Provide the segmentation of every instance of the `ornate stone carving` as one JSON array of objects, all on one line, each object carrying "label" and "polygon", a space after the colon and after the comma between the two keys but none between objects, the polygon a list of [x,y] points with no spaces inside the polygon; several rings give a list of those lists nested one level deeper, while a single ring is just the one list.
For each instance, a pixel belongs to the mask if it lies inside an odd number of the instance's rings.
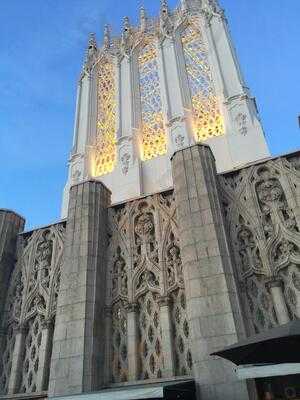
[{"label": "ornate stone carving", "polygon": [[166,0],[161,0],[160,17],[160,30],[162,37],[171,37],[173,32],[174,27],[173,24],[172,19],[170,18],[168,6]]},{"label": "ornate stone carving", "polygon": [[112,358],[112,382],[122,382],[127,381],[128,373],[127,335],[127,315],[125,307],[123,302],[119,302],[114,304],[112,308],[112,351],[113,349]]},{"label": "ornate stone carving", "polygon": [[189,327],[187,320],[186,307],[185,295],[183,289],[177,289],[171,294],[172,301],[171,314],[172,312],[174,341],[175,365],[176,375],[192,375],[192,356],[188,344],[190,332]]},{"label": "ornate stone carving", "polygon": [[[108,278],[112,280],[107,284],[113,289],[109,301],[114,302],[122,298],[130,304],[138,304],[136,309],[139,341],[138,345],[141,350],[139,375],[141,379],[161,377],[163,372],[162,355],[163,350],[160,334],[160,305],[161,299],[170,298],[173,292],[180,290],[181,294],[176,301],[184,297],[184,285],[176,216],[176,208],[173,193],[158,194],[130,202],[121,206],[110,208],[110,226],[111,236],[109,250],[109,262],[112,272]],[[182,365],[189,372],[187,360],[191,361],[188,342],[188,335],[189,329],[186,316],[180,322],[181,337],[184,350],[176,373],[180,374],[183,370]],[[122,274],[123,263],[126,263],[127,279],[127,296],[122,295],[119,284]],[[185,305],[179,305],[182,315],[184,315]],[[123,260],[120,264],[120,254]],[[178,344],[174,342],[174,347]]]},{"label": "ornate stone carving", "polygon": [[122,170],[122,171],[125,176],[128,172],[131,158],[131,155],[128,153],[124,153],[121,158]]},{"label": "ornate stone carving", "polygon": [[[233,243],[237,266],[239,270],[241,282],[246,284],[245,300],[250,310],[252,322],[255,332],[277,324],[276,316],[270,317],[274,312],[273,301],[269,293],[269,286],[258,284],[262,280],[268,281],[281,280],[288,310],[292,317],[296,318],[299,313],[298,303],[300,299],[298,291],[293,282],[293,278],[297,285],[300,262],[300,242],[299,227],[296,214],[293,207],[297,202],[296,192],[300,179],[291,162],[286,159],[275,159],[265,163],[250,167],[234,173],[224,175],[219,178],[223,198],[224,212],[227,223],[228,231]],[[254,286],[263,288],[257,292],[253,291]],[[268,303],[269,316],[265,314]]]},{"label": "ornate stone carving", "polygon": [[255,271],[261,271],[262,267],[262,263],[259,249],[255,240],[254,241],[254,236],[250,228],[245,225],[244,219],[240,216],[239,220],[240,222],[239,228],[237,232],[237,236],[239,253],[241,262],[242,273],[243,275]]},{"label": "ornate stone carving", "polygon": [[115,297],[119,295],[127,297],[128,293],[128,285],[127,268],[126,263],[124,259],[121,254],[121,249],[119,246],[117,249],[116,258],[113,265],[112,276],[112,293],[113,297]]},{"label": "ornate stone carving", "polygon": [[128,56],[130,54],[132,46],[132,36],[130,24],[129,19],[128,17],[124,17],[123,26],[122,38],[121,45],[123,53],[124,54]]},{"label": "ornate stone carving", "polygon": [[139,347],[141,351],[139,355],[141,368],[140,369],[140,379],[158,378],[162,378],[162,353],[160,329],[159,309],[157,295],[151,292],[148,292],[138,299],[139,309]]},{"label": "ornate stone carving", "polygon": [[22,360],[21,378],[19,390],[25,393],[37,391],[36,381],[39,364],[39,354],[42,334],[45,324],[53,323],[53,319],[56,313],[56,307],[63,253],[64,227],[62,223],[43,229],[36,230],[29,234],[25,235],[22,241],[23,245],[14,271],[11,280],[6,307],[6,317],[4,323],[10,336],[6,343],[4,351],[6,355],[6,360],[2,368],[6,375],[2,374],[2,389],[0,385],[0,391],[7,391],[7,381],[9,377],[11,359],[15,334],[20,328],[25,338],[24,352]]},{"label": "ornate stone carving", "polygon": [[235,116],[235,120],[237,127],[238,131],[240,134],[245,136],[246,135],[248,131],[247,124],[247,115],[243,113],[238,113],[236,117]]}]

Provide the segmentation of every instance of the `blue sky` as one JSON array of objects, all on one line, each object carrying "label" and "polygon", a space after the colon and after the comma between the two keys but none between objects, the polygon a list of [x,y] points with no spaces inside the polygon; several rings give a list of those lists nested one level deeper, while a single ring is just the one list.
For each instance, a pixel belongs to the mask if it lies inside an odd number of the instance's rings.
[{"label": "blue sky", "polygon": [[[0,4],[0,196],[0,207],[13,209],[27,218],[27,229],[59,220],[62,191],[66,179],[68,154],[71,147],[75,102],[76,84],[81,67],[89,32],[96,32],[98,40],[101,40],[104,23],[110,23],[114,32],[119,32],[123,15],[128,15],[133,22],[137,21],[139,5],[144,5],[150,15],[155,15],[159,7],[159,0],[65,0],[61,1],[47,0],[2,0]],[[299,0],[221,0],[230,24],[231,31],[246,80],[258,104],[268,143],[273,155],[288,152],[300,147],[300,130],[297,124],[297,116],[300,112],[300,47]],[[169,0],[170,6],[175,6],[177,1]]]}]

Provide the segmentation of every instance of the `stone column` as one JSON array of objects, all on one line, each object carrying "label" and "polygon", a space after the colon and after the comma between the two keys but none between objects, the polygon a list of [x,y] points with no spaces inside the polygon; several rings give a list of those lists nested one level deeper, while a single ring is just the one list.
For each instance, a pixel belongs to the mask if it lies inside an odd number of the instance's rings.
[{"label": "stone column", "polygon": [[232,364],[220,358],[211,357],[210,353],[237,342],[239,337],[244,336],[244,329],[227,241],[218,190],[218,184],[213,154],[208,146],[200,144],[178,151],[172,158],[172,165],[173,175],[183,270],[186,291],[187,313],[190,330],[191,349],[193,360],[193,369],[198,391],[198,398],[202,400],[244,400],[249,398],[246,382],[238,381],[234,372]]},{"label": "stone column", "polygon": [[163,377],[174,377],[174,364],[173,341],[173,335],[170,314],[170,301],[168,297],[162,297],[159,299],[160,313],[160,320],[162,343],[162,349],[164,357],[164,368],[162,373]]},{"label": "stone column", "polygon": [[54,334],[49,386],[48,392],[50,396],[82,393],[96,390],[103,384],[104,376],[104,360],[105,328],[103,323],[105,302],[106,266],[107,230],[107,209],[110,203],[110,193],[102,183],[97,181],[86,181],[72,187],[70,191],[70,198],[68,216],[66,228],[65,251],[58,302]]},{"label": "stone column", "polygon": [[2,320],[4,313],[4,307],[6,299],[8,287],[9,287],[9,281],[14,265],[16,258],[16,251],[17,237],[18,233],[22,231],[24,227],[25,221],[22,217],[10,210],[0,209],[0,328],[1,326]]},{"label": "stone column", "polygon": [[15,343],[12,358],[11,371],[8,386],[8,394],[18,393],[20,383],[23,365],[22,361],[22,357],[24,352],[24,347],[27,329],[23,326],[20,326],[16,332]]},{"label": "stone column", "polygon": [[137,304],[133,303],[128,305],[127,310],[127,334],[128,368],[128,381],[134,381],[138,379],[138,340],[137,321],[138,313],[137,308]]},{"label": "stone column", "polygon": [[284,296],[283,289],[283,282],[279,279],[275,279],[273,280],[272,280],[267,283],[267,287],[269,288],[272,298],[277,318],[280,325],[288,323],[290,320],[289,314]]},{"label": "stone column", "polygon": [[105,385],[108,385],[111,381],[112,375],[111,371],[112,363],[112,311],[111,307],[105,307],[105,362],[104,381]]},{"label": "stone column", "polygon": [[39,355],[39,367],[37,375],[37,393],[48,389],[49,373],[49,365],[51,357],[52,342],[53,332],[53,321],[52,320],[48,321],[44,321],[42,325],[42,336]]}]

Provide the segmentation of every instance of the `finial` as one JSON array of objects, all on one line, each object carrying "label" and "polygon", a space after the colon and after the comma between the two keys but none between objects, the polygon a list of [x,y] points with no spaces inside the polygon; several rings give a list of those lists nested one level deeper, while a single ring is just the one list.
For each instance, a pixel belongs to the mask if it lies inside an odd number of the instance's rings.
[{"label": "finial", "polygon": [[142,6],[140,9],[140,28],[143,33],[146,29],[147,20],[145,8]]},{"label": "finial", "polygon": [[161,0],[161,2],[160,11],[162,16],[164,15],[168,15],[169,13],[168,5],[167,0]]},{"label": "finial", "polygon": [[110,30],[109,25],[106,24],[104,28],[104,38],[103,42],[104,46],[105,49],[109,49],[110,47]]},{"label": "finial", "polygon": [[88,59],[94,55],[97,50],[97,45],[95,35],[94,33],[90,33],[88,42],[87,55],[87,59]]},{"label": "finial", "polygon": [[173,28],[173,24],[172,20],[170,16],[168,7],[167,0],[161,0],[160,13],[160,30],[163,36],[167,36],[168,37],[172,36]]},{"label": "finial", "polygon": [[213,12],[217,13],[221,11],[221,8],[218,2],[218,0],[207,0],[208,6],[209,7],[210,7]]},{"label": "finial", "polygon": [[131,32],[130,31],[130,24],[129,17],[127,16],[125,16],[123,22],[122,42],[123,51],[127,54],[130,52],[131,43],[130,36]]},{"label": "finial", "polygon": [[188,5],[187,0],[181,0],[181,9],[184,14],[186,11],[188,11]]},{"label": "finial", "polygon": [[127,16],[125,16],[123,20],[123,34],[129,33],[130,28],[130,24],[129,17]]}]

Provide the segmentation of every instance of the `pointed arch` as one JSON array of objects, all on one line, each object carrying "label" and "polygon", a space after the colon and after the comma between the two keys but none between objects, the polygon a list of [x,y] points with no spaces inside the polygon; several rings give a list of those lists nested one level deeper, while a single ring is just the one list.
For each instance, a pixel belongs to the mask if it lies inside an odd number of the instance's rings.
[{"label": "pointed arch", "polygon": [[100,62],[98,62],[95,71],[97,83],[97,115],[96,140],[94,152],[92,160],[92,172],[93,176],[100,176],[112,172],[115,167],[117,160],[117,150],[116,146],[117,138],[117,82],[116,69],[114,60],[110,57],[102,57]]},{"label": "pointed arch", "polygon": [[164,123],[163,108],[161,94],[157,49],[154,37],[150,37],[144,41],[142,46],[139,46],[137,56],[137,60],[139,76],[140,102],[141,110],[141,157],[143,161],[149,160],[167,152],[167,136],[165,130]]},{"label": "pointed arch", "polygon": [[202,141],[215,136],[219,136],[225,134],[224,123],[220,109],[219,100],[217,97],[213,81],[211,68],[208,57],[208,53],[204,42],[202,34],[198,27],[197,19],[191,18],[188,24],[181,32],[181,40],[183,51],[186,71],[190,93],[192,106],[192,115],[193,113],[192,123],[193,131],[196,141]]}]

